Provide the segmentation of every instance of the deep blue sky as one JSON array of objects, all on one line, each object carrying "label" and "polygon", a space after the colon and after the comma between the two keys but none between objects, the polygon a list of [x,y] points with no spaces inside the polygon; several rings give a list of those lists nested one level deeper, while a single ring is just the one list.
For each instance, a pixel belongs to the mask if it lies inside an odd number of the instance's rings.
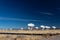
[{"label": "deep blue sky", "polygon": [[56,27],[60,27],[60,1],[58,0],[0,0],[0,28],[18,28],[22,27],[26,28],[28,23],[32,22],[33,23],[37,26],[44,25],[52,26],[55,25]]}]

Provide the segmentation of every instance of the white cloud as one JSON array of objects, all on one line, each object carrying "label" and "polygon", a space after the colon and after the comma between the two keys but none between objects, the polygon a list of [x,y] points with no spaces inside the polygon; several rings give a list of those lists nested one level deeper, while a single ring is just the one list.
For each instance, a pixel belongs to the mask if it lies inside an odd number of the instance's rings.
[{"label": "white cloud", "polygon": [[52,13],[40,12],[41,13],[47,15],[54,15]]},{"label": "white cloud", "polygon": [[59,10],[60,10],[60,8],[55,8]]},{"label": "white cloud", "polygon": [[0,20],[10,20],[21,21],[34,21],[41,22],[41,20],[35,20],[27,19],[23,19],[13,18],[1,17],[0,16]]}]

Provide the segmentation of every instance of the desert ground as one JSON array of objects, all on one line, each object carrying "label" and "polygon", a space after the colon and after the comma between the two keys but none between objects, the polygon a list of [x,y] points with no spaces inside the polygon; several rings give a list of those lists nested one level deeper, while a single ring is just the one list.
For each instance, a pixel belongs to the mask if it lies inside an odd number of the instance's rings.
[{"label": "desert ground", "polygon": [[[47,35],[47,32],[48,33],[52,34],[51,33],[53,34],[60,33],[60,30],[42,30],[44,31],[40,30],[33,30],[35,31],[28,30],[30,31],[24,30],[16,30],[18,31],[14,30],[2,30],[4,31],[0,30],[0,33],[28,33],[29,34],[30,32],[30,35],[24,35],[18,34],[20,35],[10,34],[0,34],[0,40],[60,40],[60,35],[55,35],[51,36]],[[46,34],[46,35],[31,35],[33,34]]]},{"label": "desert ground", "polygon": [[39,36],[35,35],[7,35],[1,34],[0,36],[0,40],[60,40],[60,36],[59,35],[57,36],[46,37],[38,35]]}]

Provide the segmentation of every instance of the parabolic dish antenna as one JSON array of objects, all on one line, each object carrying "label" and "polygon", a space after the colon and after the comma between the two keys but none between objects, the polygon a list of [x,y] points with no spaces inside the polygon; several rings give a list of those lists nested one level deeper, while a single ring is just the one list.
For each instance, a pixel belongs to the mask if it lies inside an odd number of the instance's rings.
[{"label": "parabolic dish antenna", "polygon": [[36,26],[32,23],[29,23],[28,26],[32,27]]},{"label": "parabolic dish antenna", "polygon": [[54,26],[51,27],[54,29],[56,29],[56,27]]},{"label": "parabolic dish antenna", "polygon": [[40,28],[36,27],[34,28],[38,29]]},{"label": "parabolic dish antenna", "polygon": [[45,28],[45,26],[43,25],[39,26],[42,28],[43,31]]}]

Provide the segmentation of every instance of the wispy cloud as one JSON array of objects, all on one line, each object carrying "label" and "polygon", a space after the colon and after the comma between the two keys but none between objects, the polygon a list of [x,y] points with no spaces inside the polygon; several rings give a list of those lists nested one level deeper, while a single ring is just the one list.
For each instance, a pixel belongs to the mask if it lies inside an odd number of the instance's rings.
[{"label": "wispy cloud", "polygon": [[13,18],[1,17],[0,16],[0,20],[10,20],[21,21],[34,21],[41,22],[41,20],[37,20],[27,19],[23,19]]},{"label": "wispy cloud", "polygon": [[46,15],[54,15],[51,13],[43,12],[39,12]]},{"label": "wispy cloud", "polygon": [[60,8],[55,8],[59,10],[60,10]]}]

